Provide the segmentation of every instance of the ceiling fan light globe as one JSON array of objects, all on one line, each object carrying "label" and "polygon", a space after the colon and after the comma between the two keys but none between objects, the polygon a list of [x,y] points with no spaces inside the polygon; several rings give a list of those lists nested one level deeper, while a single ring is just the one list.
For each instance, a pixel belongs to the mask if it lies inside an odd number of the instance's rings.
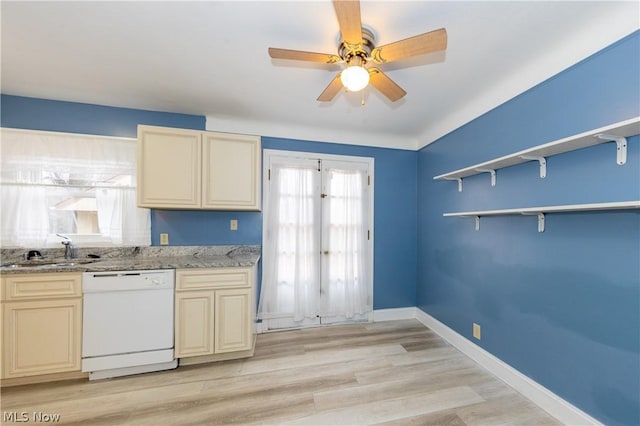
[{"label": "ceiling fan light globe", "polygon": [[341,81],[344,86],[348,90],[352,92],[356,92],[361,90],[365,88],[368,84],[370,79],[368,71],[362,67],[357,65],[355,66],[350,66],[343,70],[340,77]]}]

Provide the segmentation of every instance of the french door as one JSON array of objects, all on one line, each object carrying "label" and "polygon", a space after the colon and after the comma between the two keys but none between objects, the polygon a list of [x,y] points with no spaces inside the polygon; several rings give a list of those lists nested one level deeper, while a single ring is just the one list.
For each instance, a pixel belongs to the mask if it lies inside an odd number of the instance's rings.
[{"label": "french door", "polygon": [[263,329],[271,329],[312,326],[332,323],[369,320],[372,312],[373,275],[372,259],[373,251],[372,228],[373,188],[372,184],[373,158],[333,156],[265,150],[263,245],[263,272],[259,316],[263,321]]}]

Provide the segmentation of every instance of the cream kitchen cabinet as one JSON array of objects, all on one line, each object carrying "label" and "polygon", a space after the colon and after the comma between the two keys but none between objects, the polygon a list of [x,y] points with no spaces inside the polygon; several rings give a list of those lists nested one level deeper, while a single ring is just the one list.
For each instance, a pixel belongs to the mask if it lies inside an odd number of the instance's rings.
[{"label": "cream kitchen cabinet", "polygon": [[261,184],[260,178],[261,156],[261,137],[148,126],[138,126],[138,205],[142,207],[180,209],[235,210],[260,210]]},{"label": "cream kitchen cabinet", "polygon": [[206,209],[219,210],[260,210],[261,186],[261,142],[260,137],[209,132],[203,132],[202,160],[202,207]]},{"label": "cream kitchen cabinet", "polygon": [[1,286],[2,322],[2,379],[9,379],[48,374],[81,371],[82,301],[81,273],[50,273],[48,274],[24,274],[8,275],[2,278]]},{"label": "cream kitchen cabinet", "polygon": [[195,131],[144,126],[138,126],[138,161],[137,178],[138,206],[143,207],[171,208],[182,209],[197,209],[201,207],[201,167],[202,133]]},{"label": "cream kitchen cabinet", "polygon": [[205,355],[214,353],[214,319],[215,291],[211,290],[199,290],[197,291],[176,291],[175,302],[175,347],[176,357],[183,357]]},{"label": "cream kitchen cabinet", "polygon": [[256,266],[202,269],[176,269],[175,340],[176,357],[181,359],[181,365],[184,358],[197,357],[199,362],[220,359],[251,356],[253,351],[255,314],[255,288]]},{"label": "cream kitchen cabinet", "polygon": [[214,326],[215,353],[223,353],[247,350],[252,348],[252,326],[251,303],[252,301],[250,289],[227,289],[215,291]]}]

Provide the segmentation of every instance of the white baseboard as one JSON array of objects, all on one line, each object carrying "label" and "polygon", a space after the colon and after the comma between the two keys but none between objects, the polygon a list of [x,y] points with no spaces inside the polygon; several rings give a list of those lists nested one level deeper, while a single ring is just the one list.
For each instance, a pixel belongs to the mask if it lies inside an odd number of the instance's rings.
[{"label": "white baseboard", "polygon": [[399,320],[412,319],[416,318],[416,307],[407,307],[405,308],[400,308],[382,309],[374,310],[373,315],[373,322],[386,321]]},{"label": "white baseboard", "polygon": [[415,318],[494,375],[526,397],[563,423],[569,425],[603,425],[601,423],[541,385],[475,344],[455,331],[420,309],[415,307]]}]

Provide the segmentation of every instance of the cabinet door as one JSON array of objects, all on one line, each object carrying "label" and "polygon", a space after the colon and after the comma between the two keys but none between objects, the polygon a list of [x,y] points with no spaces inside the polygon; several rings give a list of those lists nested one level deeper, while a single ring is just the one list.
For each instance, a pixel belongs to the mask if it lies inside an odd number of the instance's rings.
[{"label": "cabinet door", "polygon": [[246,350],[251,349],[252,345],[252,335],[251,312],[250,306],[251,302],[251,289],[230,289],[228,290],[217,290],[215,296],[215,353],[221,353]]},{"label": "cabinet door", "polygon": [[260,183],[261,151],[260,136],[250,136],[205,132],[203,143],[203,189],[202,204],[203,208],[222,210],[260,210]]},{"label": "cabinet door", "polygon": [[205,355],[210,355],[214,353],[214,291],[188,291],[176,293],[175,314],[175,344],[176,358]]},{"label": "cabinet door", "polygon": [[138,165],[137,178],[138,206],[143,207],[173,208],[182,209],[200,207],[201,185],[201,132],[194,131],[146,126],[138,126]]},{"label": "cabinet door", "polygon": [[3,304],[3,378],[11,378],[62,372],[79,371],[81,367],[81,327],[82,309],[81,298],[43,301],[9,302]]}]

